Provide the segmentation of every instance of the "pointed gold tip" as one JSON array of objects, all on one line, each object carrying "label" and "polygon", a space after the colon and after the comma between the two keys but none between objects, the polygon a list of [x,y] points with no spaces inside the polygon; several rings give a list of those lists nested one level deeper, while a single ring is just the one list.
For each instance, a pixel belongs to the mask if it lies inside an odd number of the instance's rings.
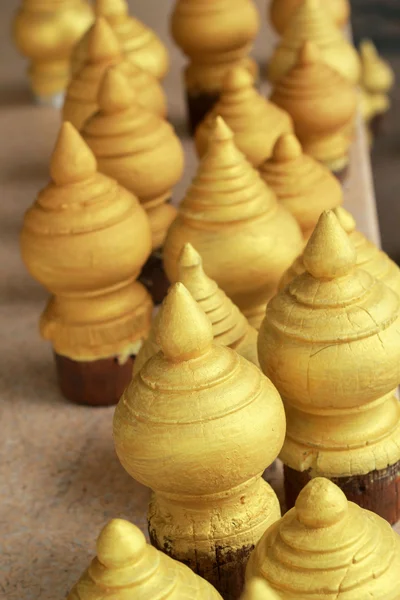
[{"label": "pointed gold tip", "polygon": [[69,122],[64,122],[61,127],[50,162],[50,174],[53,181],[56,185],[66,185],[82,181],[92,176],[97,171],[97,165],[95,157],[73,125]]},{"label": "pointed gold tip", "polygon": [[320,477],[311,480],[303,489],[300,493],[296,501],[295,506],[298,520],[309,528],[321,528],[329,526],[340,521],[346,514],[348,510],[348,501],[341,489],[328,479]]},{"label": "pointed gold tip", "polygon": [[91,63],[99,62],[109,58],[116,58],[122,55],[119,43],[112,29],[104,17],[97,17],[89,32],[88,39],[88,58]]},{"label": "pointed gold tip", "polygon": [[294,134],[287,133],[279,137],[273,149],[273,159],[278,162],[284,162],[294,160],[302,155],[302,148],[300,143]]},{"label": "pointed gold tip", "polygon": [[140,529],[131,523],[122,519],[113,519],[102,530],[98,538],[96,546],[98,559],[102,565],[110,569],[118,569],[128,564],[136,562],[143,554],[146,548],[146,540]]},{"label": "pointed gold tip", "polygon": [[246,585],[244,593],[241,598],[241,600],[279,600],[279,596],[277,594],[269,585],[265,580],[259,577],[256,577],[249,580]]},{"label": "pointed gold tip", "polygon": [[175,362],[181,362],[204,354],[211,345],[213,340],[212,326],[209,319],[182,283],[178,282],[170,287],[168,294],[163,303],[160,312],[156,334],[156,339],[165,357]]},{"label": "pointed gold tip", "polygon": [[237,91],[243,89],[250,88],[254,86],[254,79],[252,75],[249,70],[243,67],[239,66],[238,67],[232,68],[225,76],[223,80],[223,91]]},{"label": "pointed gold tip", "polygon": [[200,255],[194,248],[190,243],[186,243],[183,247],[179,257],[179,266],[184,268],[202,265],[202,259]]},{"label": "pointed gold tip", "polygon": [[107,17],[113,16],[128,15],[128,5],[126,0],[95,0],[95,14]]},{"label": "pointed gold tip", "polygon": [[98,94],[98,103],[101,111],[110,114],[121,111],[132,106],[135,102],[135,96],[133,91],[129,84],[127,77],[124,74],[121,69],[114,67],[109,67],[105,73]]},{"label": "pointed gold tip", "polygon": [[321,58],[320,50],[316,44],[310,41],[306,41],[302,46],[299,52],[298,57],[298,65],[306,66],[314,64],[320,62]]},{"label": "pointed gold tip", "polygon": [[233,140],[234,135],[232,131],[225,122],[221,116],[217,116],[215,120],[211,130],[210,139],[216,141],[224,141]]},{"label": "pointed gold tip", "polygon": [[378,54],[376,47],[372,40],[368,39],[363,39],[360,43],[360,53],[362,57],[369,58],[375,58]]},{"label": "pointed gold tip", "polygon": [[339,222],[332,210],[322,213],[316,227],[308,242],[303,255],[303,262],[306,269],[311,275],[317,279],[333,279],[340,277],[349,273],[356,263],[356,252],[354,247],[348,236]]},{"label": "pointed gold tip", "polygon": [[337,207],[333,211],[336,216],[340,224],[348,235],[356,229],[356,223],[354,217],[345,209],[341,206]]}]

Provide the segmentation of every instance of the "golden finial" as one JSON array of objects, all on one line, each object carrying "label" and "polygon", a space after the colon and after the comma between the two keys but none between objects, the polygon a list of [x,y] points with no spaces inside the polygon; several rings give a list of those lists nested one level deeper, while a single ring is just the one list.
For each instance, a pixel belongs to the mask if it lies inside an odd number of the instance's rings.
[{"label": "golden finial", "polygon": [[110,26],[104,17],[98,16],[88,32],[88,58],[87,62],[94,63],[105,61],[105,60],[116,59],[121,56],[121,49],[117,40]]},{"label": "golden finial", "polygon": [[91,151],[84,142],[79,134],[70,122],[64,122],[61,127],[50,162],[50,175],[55,184],[61,186],[79,182],[84,180],[96,173],[97,167],[96,159]]},{"label": "golden finial", "polygon": [[121,71],[114,67],[109,67],[105,73],[99,89],[98,100],[99,109],[105,114],[111,114],[118,113],[127,109],[135,103],[135,95],[128,83],[126,76]]},{"label": "golden finial", "polygon": [[[272,0],[269,6],[269,13],[270,19],[277,32],[281,35],[285,33],[284,32],[296,10],[300,5],[303,0]],[[327,10],[336,26],[341,27],[345,25],[348,21],[350,13],[350,4],[349,0],[323,0]]]}]

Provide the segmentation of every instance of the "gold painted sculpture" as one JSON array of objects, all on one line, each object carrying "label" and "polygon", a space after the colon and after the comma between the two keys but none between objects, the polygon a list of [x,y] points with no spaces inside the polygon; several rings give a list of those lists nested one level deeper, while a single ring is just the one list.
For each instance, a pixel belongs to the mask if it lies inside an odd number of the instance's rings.
[{"label": "gold painted sculpture", "polygon": [[219,116],[215,121],[207,154],[202,158],[195,178],[179,208],[178,216],[169,229],[164,246],[164,267],[169,280],[173,282],[179,280],[178,257],[185,243],[190,242],[201,256],[206,274],[218,284],[247,317],[251,325],[258,329],[265,313],[265,305],[275,293],[282,274],[301,252],[303,247],[303,239],[300,229],[292,215],[278,204],[274,193],[266,187],[259,174],[248,162],[234,144],[232,132]]},{"label": "gold painted sculpture", "polygon": [[108,67],[115,64],[126,76],[130,85],[134,91],[138,102],[147,109],[163,117],[166,115],[166,98],[161,86],[155,77],[150,74],[123,57],[118,41],[109,24],[103,17],[98,17],[88,34],[87,51],[86,60],[79,72],[74,76],[67,89],[66,97],[63,108],[63,119],[71,122],[79,131],[86,120],[98,110],[97,98],[101,82]]},{"label": "gold painted sculpture", "polygon": [[135,100],[135,95],[121,71],[111,67],[105,73],[98,95],[99,111],[86,122],[82,130],[83,137],[95,155],[98,162],[99,170],[109,176],[115,178],[118,182],[137,196],[148,214],[152,231],[153,249],[162,246],[166,232],[176,213],[176,209],[169,203],[173,187],[182,176],[184,159],[182,146],[169,123],[139,105]]},{"label": "gold painted sculpture", "polygon": [[201,158],[207,151],[209,138],[217,116],[221,116],[233,132],[236,145],[239,149],[254,166],[258,167],[271,156],[273,147],[280,135],[294,131],[292,121],[288,114],[262,96],[255,88],[252,76],[246,69],[238,67],[228,72],[224,80],[220,99],[197,129],[195,138],[197,153]]},{"label": "gold painted sculpture", "polygon": [[261,176],[265,182],[276,194],[279,202],[295,217],[299,224],[306,240],[309,238],[317,223],[321,212],[327,209],[332,209],[341,204],[343,200],[343,194],[341,185],[328,169],[310,156],[303,153],[300,143],[293,134],[285,134],[280,137],[276,143],[271,158],[261,165],[260,172]]},{"label": "gold painted sculpture", "polygon": [[162,350],[147,362],[125,391],[116,409],[114,417],[114,438],[117,454],[123,466],[132,477],[153,490],[148,516],[150,538],[154,546],[172,557],[182,561],[213,584],[223,597],[241,593],[245,565],[249,554],[265,529],[280,516],[279,499],[262,477],[263,470],[273,462],[282,445],[285,432],[285,418],[281,400],[276,390],[257,367],[226,346],[214,344],[212,326],[207,316],[182,283],[177,283],[171,287],[159,313],[156,340]]},{"label": "gold painted sculpture", "polygon": [[389,95],[394,85],[394,72],[390,65],[380,57],[375,46],[372,41],[366,39],[361,42],[360,47],[361,68],[362,112],[365,120],[371,127],[373,133],[379,133],[379,122],[385,114],[390,108],[390,99]]},{"label": "gold painted sculpture", "polygon": [[193,133],[198,124],[215,103],[221,93],[223,79],[227,70],[240,65],[256,75],[258,66],[248,56],[259,28],[259,14],[252,0],[215,0],[211,3],[206,0],[177,0],[171,19],[171,29],[174,40],[188,58],[189,62],[184,74],[188,100],[189,114]]},{"label": "gold painted sculpture", "polygon": [[360,60],[357,52],[351,43],[347,41],[342,33],[335,25],[323,4],[327,0],[303,0],[301,4],[293,14],[275,51],[268,65],[267,75],[269,80],[274,83],[278,81],[296,64],[298,52],[305,42],[309,41],[318,46],[323,61],[343,77],[353,84],[358,84],[360,77]]},{"label": "gold painted sculpture", "polygon": [[298,496],[295,507],[268,529],[250,557],[245,577],[262,576],[279,595],[282,600],[358,600],[369,598],[384,600],[400,600],[399,580],[400,566],[400,538],[383,519],[347,500],[342,491],[326,478],[316,478],[307,485]]},{"label": "gold painted sculpture", "polygon": [[[75,385],[71,371],[76,370],[75,377],[82,379],[90,375],[105,380],[106,374],[101,367],[113,370],[109,378],[120,377],[117,364],[129,371],[129,357],[137,353],[150,328],[152,303],[144,287],[135,281],[151,250],[151,237],[148,219],[137,199],[113,180],[97,172],[96,159],[71,124],[63,123],[52,157],[50,169],[51,181],[39,194],[35,204],[26,212],[21,238],[22,257],[31,275],[53,294],[41,319],[40,327],[42,336],[51,341],[56,355],[63,393],[70,398],[75,393],[66,387]],[[91,390],[76,389],[77,401],[90,402]],[[116,391],[107,400],[107,382],[103,381],[105,403],[117,402]],[[69,380],[63,383],[61,371],[69,368]],[[98,363],[109,359],[109,364]]]},{"label": "gold painted sculpture", "polygon": [[[201,257],[190,243],[184,245],[178,261],[178,279],[182,282],[210,319],[213,329],[214,342],[227,346],[235,350],[242,356],[258,366],[257,345],[257,331],[250,326],[246,318],[219,287],[216,282],[212,280],[204,273]],[[142,347],[134,363],[133,375],[135,375],[149,359],[160,350],[156,340],[157,320],[153,325],[148,338]]]},{"label": "gold painted sculpture", "polygon": [[387,286],[356,265],[356,252],[354,246],[333,212],[323,213],[303,255],[305,271],[270,301],[259,335],[258,348],[261,368],[277,387],[284,401],[287,420],[287,436],[280,456],[285,466],[285,490],[289,507],[308,479],[320,476],[332,478],[343,488],[350,499],[373,510],[393,523],[400,517],[396,491],[400,477],[400,405],[393,392],[400,382],[400,308],[398,296]]},{"label": "gold painted sculpture", "polygon": [[[357,258],[357,266],[363,269],[375,278],[380,280],[393,290],[400,298],[400,268],[389,257],[389,256],[367,239],[361,232],[356,229],[356,224],[352,215],[342,207],[338,207],[334,212],[338,220],[348,235],[356,250]],[[288,285],[295,277],[304,273],[305,269],[303,261],[303,256],[299,256],[282,278],[279,288],[282,289]]]},{"label": "gold painted sculpture", "polygon": [[[163,79],[169,70],[169,56],[166,48],[156,33],[128,13],[128,5],[126,0],[95,0],[95,13],[97,17],[101,16],[107,20],[116,36],[124,54],[135,65],[148,72],[158,79]],[[76,74],[87,60],[88,40],[87,35],[82,37],[74,49],[71,63],[72,75]]]},{"label": "gold painted sculpture", "polygon": [[316,45],[310,42],[306,42],[299,51],[296,65],[276,85],[270,99],[289,113],[293,120],[295,132],[305,152],[321,162],[340,177],[343,172],[347,169],[349,161],[349,150],[354,134],[354,125],[358,103],[358,96],[355,88],[321,60],[321,55]]},{"label": "gold painted sculpture", "polygon": [[149,545],[139,528],[127,521],[120,519],[113,519],[102,529],[96,544],[97,555],[68,595],[68,600],[180,600],[187,598],[198,600],[221,600],[221,596],[210,584],[195,574],[186,566],[170,558]]},{"label": "gold painted sculpture", "polygon": [[89,27],[93,19],[93,13],[89,3],[85,0],[59,0],[55,2],[51,0],[23,0],[22,5],[16,15],[13,25],[13,32],[14,40],[20,52],[30,60],[28,73],[33,93],[39,102],[48,103],[60,106],[62,102],[64,92],[69,80],[69,62],[73,47],[76,42],[85,32]]},{"label": "gold painted sculpture", "polygon": [[253,577],[247,582],[245,586],[245,590],[240,600],[278,600],[281,598],[276,593],[269,585],[265,580],[260,577]]},{"label": "gold painted sculpture", "polygon": [[[302,0],[272,0],[268,8],[270,19],[275,29],[280,35],[284,34],[286,29],[289,24],[292,17],[296,10],[301,4]],[[323,0],[323,7],[326,8],[333,21],[338,27],[342,27],[348,22],[350,14],[350,4],[349,0]]]}]

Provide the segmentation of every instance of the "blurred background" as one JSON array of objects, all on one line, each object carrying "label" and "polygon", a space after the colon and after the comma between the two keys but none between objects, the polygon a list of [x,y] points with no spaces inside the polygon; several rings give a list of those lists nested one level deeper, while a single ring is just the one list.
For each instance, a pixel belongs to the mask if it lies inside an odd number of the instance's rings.
[{"label": "blurred background", "polygon": [[396,85],[391,98],[392,104],[391,109],[386,119],[383,135],[375,141],[372,153],[372,163],[376,197],[382,240],[383,249],[390,254],[395,261],[400,265],[400,124],[399,116],[400,96],[400,0],[351,0],[352,8],[352,19],[354,39],[357,46],[362,38],[367,37],[373,40],[382,56],[390,62],[396,74]]}]

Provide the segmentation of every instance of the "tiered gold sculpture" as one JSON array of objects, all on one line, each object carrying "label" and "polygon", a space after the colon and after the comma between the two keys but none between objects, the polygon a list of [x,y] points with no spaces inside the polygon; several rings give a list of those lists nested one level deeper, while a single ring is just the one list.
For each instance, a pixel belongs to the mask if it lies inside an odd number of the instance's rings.
[{"label": "tiered gold sculpture", "polygon": [[358,95],[354,86],[350,84],[321,60],[321,56],[317,46],[307,41],[299,51],[296,64],[276,85],[270,99],[289,113],[293,120],[295,132],[305,152],[326,165],[338,178],[343,179],[347,172],[349,161],[349,150],[353,137],[355,119],[358,105]]},{"label": "tiered gold sculpture", "polygon": [[297,499],[295,507],[267,531],[252,554],[247,567],[246,577],[263,577],[279,595],[282,600],[312,599],[317,600],[359,600],[369,598],[385,600],[398,600],[400,596],[399,584],[400,562],[400,538],[383,519],[347,500],[342,491],[326,478],[316,478],[304,488]]},{"label": "tiered gold sculpture", "polygon": [[[125,56],[137,66],[148,72],[158,79],[163,79],[168,71],[169,67],[169,58],[165,46],[153,31],[128,13],[128,5],[126,0],[95,0],[95,14],[107,20],[116,36]],[[71,61],[71,68],[73,76],[79,71],[87,59],[88,43],[88,36],[84,35],[74,49]]]},{"label": "tiered gold sculpture", "polygon": [[281,292],[270,301],[260,332],[258,345],[261,368],[276,385],[284,401],[287,420],[287,436],[280,456],[284,464],[287,506],[292,506],[300,490],[312,477],[325,476],[335,481],[345,492],[348,498],[382,516],[393,524],[400,516],[398,498],[400,483],[400,405],[393,392],[400,382],[400,302],[398,296],[387,286],[356,266],[356,254],[354,246],[332,211],[322,215],[303,255],[306,272],[296,278]]},{"label": "tiered gold sculpture", "polygon": [[390,108],[390,99],[389,95],[394,85],[394,73],[389,64],[380,57],[375,46],[371,40],[363,40],[360,45],[361,71],[361,84],[363,97],[364,117],[370,127],[372,135],[379,134],[383,118]]},{"label": "tiered gold sculpture", "polygon": [[285,418],[281,400],[275,388],[257,367],[226,346],[214,344],[211,322],[181,282],[171,286],[160,312],[156,337],[161,351],[147,362],[125,391],[116,409],[114,419],[114,438],[116,450],[121,463],[131,476],[154,491],[148,513],[149,533],[153,545],[170,556],[183,562],[212,583],[225,599],[237,598],[241,592],[247,558],[264,530],[280,516],[278,499],[272,489],[262,478],[263,470],[273,462],[282,445],[285,431]]},{"label": "tiered gold sculpture", "polygon": [[[375,278],[380,280],[393,290],[400,298],[400,269],[389,257],[389,256],[367,239],[361,232],[356,229],[356,224],[352,215],[342,207],[338,207],[334,212],[338,220],[348,235],[356,250],[357,258],[357,266],[363,269],[369,273]],[[303,261],[303,256],[299,256],[288,271],[284,275],[279,286],[281,290],[292,281],[295,277],[304,273],[305,269]]]},{"label": "tiered gold sculpture", "polygon": [[222,89],[223,77],[228,70],[238,65],[248,68],[254,77],[257,72],[256,64],[248,56],[259,28],[259,16],[252,0],[215,0],[211,3],[207,0],[177,0],[171,19],[171,30],[175,41],[190,61],[184,74],[187,97],[189,125],[192,133],[218,99]]},{"label": "tiered gold sculpture", "polygon": [[129,522],[121,519],[112,519],[102,530],[96,543],[97,555],[68,595],[68,600],[181,600],[186,597],[196,600],[221,600],[221,596],[210,584],[195,574],[186,566],[176,561],[147,544],[143,533],[135,526]]},{"label": "tiered gold sculpture", "polygon": [[89,27],[93,19],[93,13],[89,3],[85,0],[30,0],[23,0],[22,5],[16,15],[13,26],[13,34],[15,42],[20,52],[30,60],[28,72],[33,93],[39,103],[49,103],[59,107],[62,105],[63,97],[70,75],[69,62],[74,45]]},{"label": "tiered gold sculpture", "polygon": [[293,134],[285,134],[280,137],[276,143],[271,158],[261,165],[260,172],[261,176],[267,185],[276,193],[278,201],[295,217],[299,224],[306,240],[309,238],[318,221],[320,214],[327,209],[332,209],[341,204],[343,200],[343,194],[341,185],[328,169],[310,156],[303,153],[300,143]]},{"label": "tiered gold sculpture", "polygon": [[360,77],[361,69],[359,56],[353,45],[347,41],[342,33],[334,24],[324,5],[327,0],[303,0],[292,16],[276,49],[268,65],[268,79],[274,83],[280,80],[296,63],[298,52],[307,40],[318,46],[323,61],[343,77],[353,84],[358,84]]},{"label": "tiered gold sculpture", "polygon": [[173,187],[182,176],[184,159],[182,145],[169,123],[139,105],[135,100],[135,95],[126,78],[120,71],[112,67],[107,70],[100,88],[98,99],[99,111],[85,123],[82,132],[83,137],[97,158],[99,170],[113,178],[137,196],[145,209],[149,218],[152,232],[153,253],[142,273],[143,281],[152,293],[155,302],[160,302],[165,294],[168,284],[163,273],[161,250],[167,230],[176,215],[176,210],[170,202]]},{"label": "tiered gold sculpture", "polygon": [[236,67],[227,73],[223,81],[221,95],[217,103],[202,122],[197,129],[195,138],[197,153],[201,158],[207,151],[209,138],[217,116],[221,116],[233,132],[236,145],[239,149],[254,166],[258,167],[271,156],[273,147],[280,135],[294,131],[292,121],[288,114],[262,96],[255,88],[253,78],[247,70],[241,67]]},{"label": "tiered gold sculpture", "polygon": [[95,158],[71,124],[63,123],[52,157],[50,169],[51,181],[39,194],[35,204],[26,212],[21,238],[22,257],[31,275],[53,294],[42,317],[40,326],[42,336],[51,341],[54,349],[61,390],[67,398],[78,403],[97,404],[115,404],[131,376],[132,366],[131,356],[136,354],[149,331],[152,311],[152,302],[144,287],[135,280],[151,251],[151,234],[147,217],[137,199],[113,180],[98,173]]},{"label": "tiered gold sculpture", "polygon": [[163,117],[166,115],[166,100],[165,95],[157,79],[150,74],[123,57],[118,41],[109,24],[104,18],[98,16],[88,35],[88,44],[86,60],[79,72],[74,76],[67,89],[66,97],[63,108],[63,119],[72,123],[79,131],[82,127],[84,122],[98,110],[97,98],[101,82],[108,67],[115,64],[126,76],[136,95],[137,102],[151,111]]},{"label": "tiered gold sculpture", "polygon": [[179,208],[178,216],[169,229],[164,246],[164,265],[169,281],[179,280],[178,257],[185,243],[190,242],[201,256],[206,274],[218,284],[247,317],[251,325],[258,329],[264,315],[267,302],[275,293],[281,277],[286,269],[301,252],[303,247],[303,239],[300,229],[292,215],[278,204],[274,193],[266,187],[259,174],[251,166],[233,142],[233,134],[219,116],[215,122],[207,154],[202,158],[195,178]]},{"label": "tiered gold sculpture", "polygon": [[[296,10],[301,4],[302,0],[273,0],[268,7],[269,16],[272,23],[277,32],[282,36],[290,22],[290,21]],[[350,0],[323,0],[323,3],[336,26],[342,27],[348,22],[350,14]]]},{"label": "tiered gold sculpture", "polygon": [[245,586],[245,590],[240,600],[279,600],[280,598],[272,588],[268,584],[265,580],[260,577],[254,577],[248,581]]},{"label": "tiered gold sculpture", "polygon": [[[242,356],[258,366],[257,345],[257,331],[250,326],[246,318],[219,287],[216,282],[212,280],[204,273],[201,257],[190,244],[185,244],[179,257],[178,274],[179,281],[182,282],[210,319],[213,329],[214,342],[233,348]],[[135,361],[133,373],[136,374],[142,367],[145,362],[160,350],[156,340],[157,321],[154,321],[148,338],[142,347]]]}]

